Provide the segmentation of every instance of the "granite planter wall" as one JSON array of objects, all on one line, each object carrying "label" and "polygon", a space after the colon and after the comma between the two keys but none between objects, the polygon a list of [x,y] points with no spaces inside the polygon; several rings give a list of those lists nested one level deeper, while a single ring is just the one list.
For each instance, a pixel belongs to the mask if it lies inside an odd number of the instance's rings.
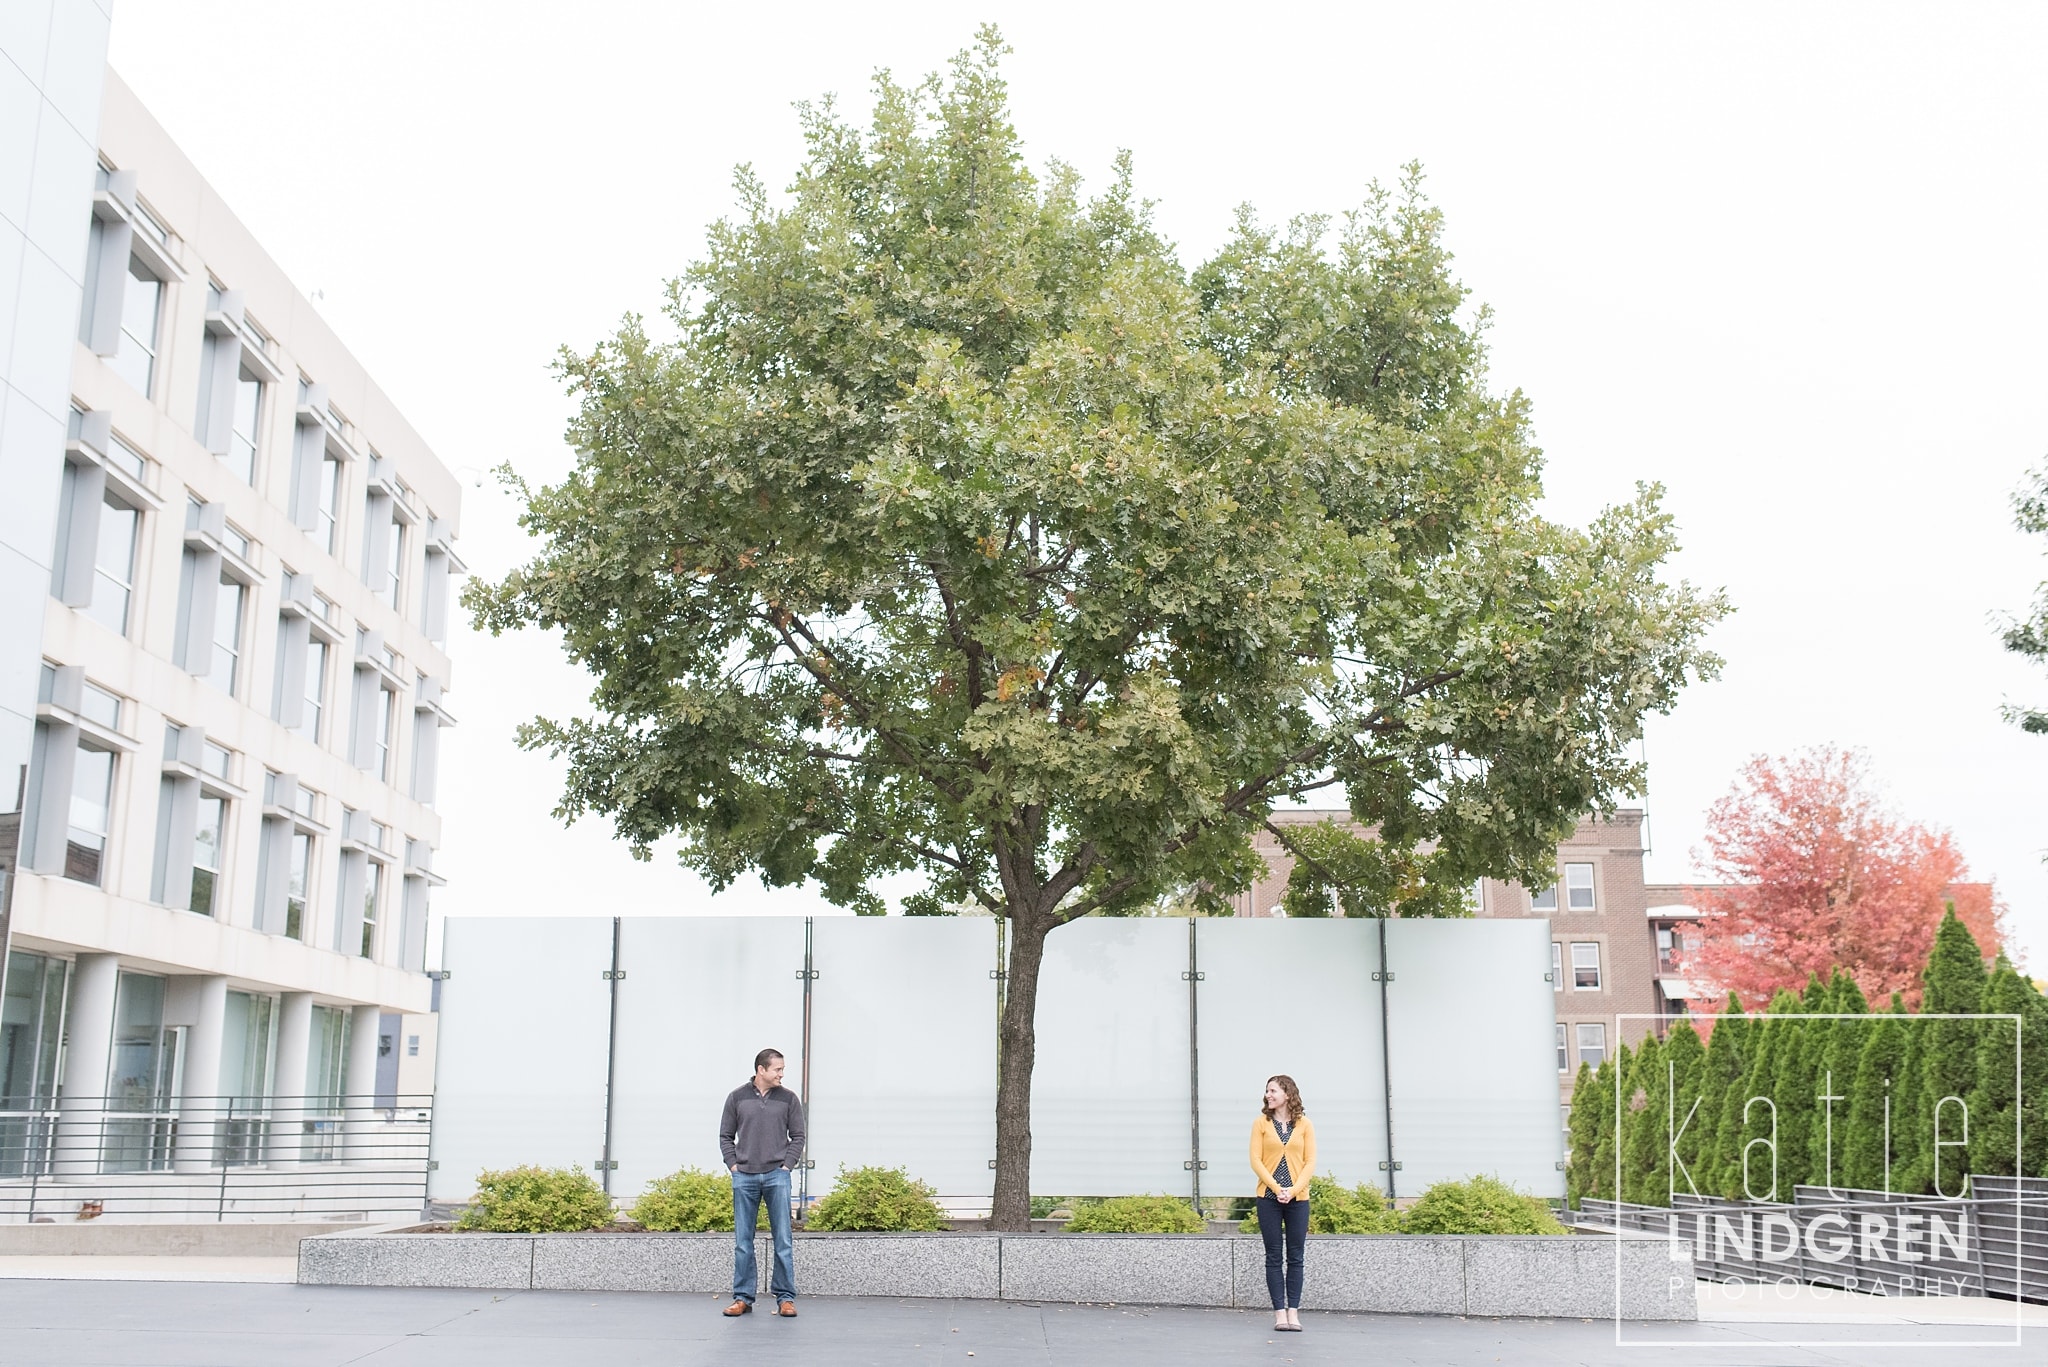
[{"label": "granite planter wall", "polygon": [[[1257,1238],[1236,1235],[820,1234],[797,1235],[797,1281],[803,1295],[892,1296],[1266,1308],[1263,1247]],[[1611,1318],[1635,1320],[1690,1320],[1696,1317],[1690,1250],[1661,1239],[1572,1236],[1312,1236],[1309,1241],[1306,1301],[1310,1308],[1417,1314]],[[298,1247],[301,1284],[601,1291],[723,1292],[731,1287],[731,1238],[723,1234],[610,1233],[521,1235],[415,1233],[395,1228],[305,1238]],[[770,1265],[768,1240],[756,1244],[764,1297]]]}]

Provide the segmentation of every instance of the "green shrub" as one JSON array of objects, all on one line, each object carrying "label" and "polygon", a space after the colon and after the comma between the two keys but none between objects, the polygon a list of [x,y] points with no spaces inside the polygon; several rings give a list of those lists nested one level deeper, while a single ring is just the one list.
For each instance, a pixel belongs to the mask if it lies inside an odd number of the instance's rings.
[{"label": "green shrub", "polygon": [[1422,1234],[1562,1234],[1566,1232],[1543,1200],[1518,1192],[1495,1177],[1477,1176],[1461,1182],[1449,1181],[1434,1184],[1403,1214],[1402,1225],[1404,1232]]},{"label": "green shrub", "polygon": [[1064,1198],[1049,1196],[1032,1196],[1030,1200],[1030,1215],[1032,1219],[1047,1219],[1052,1217],[1054,1213],[1063,1203]]},{"label": "green shrub", "polygon": [[[731,1176],[686,1168],[649,1183],[646,1190],[627,1211],[629,1217],[651,1231],[676,1232],[731,1231],[735,1225]],[[769,1229],[767,1201],[761,1203],[756,1228]]]},{"label": "green shrub", "polygon": [[[1402,1232],[1400,1215],[1386,1207],[1384,1193],[1374,1186],[1362,1184],[1353,1189],[1345,1189],[1331,1177],[1316,1175],[1310,1179],[1310,1232],[1318,1234],[1389,1234]],[[1258,1233],[1255,1203],[1245,1199],[1240,1205],[1250,1208],[1238,1226],[1243,1233]],[[1237,1213],[1240,1203],[1233,1203],[1233,1214]]]},{"label": "green shrub", "polygon": [[1133,1195],[1076,1203],[1066,1231],[1072,1233],[1201,1233],[1206,1223],[1187,1201],[1167,1196]]},{"label": "green shrub", "polygon": [[805,1228],[814,1231],[935,1231],[947,1228],[945,1212],[933,1201],[934,1190],[926,1184],[910,1179],[903,1169],[867,1167],[849,1170],[842,1166],[834,1189],[812,1207]]},{"label": "green shrub", "polygon": [[607,1226],[613,1219],[612,1201],[597,1182],[580,1168],[552,1169],[524,1166],[500,1171],[488,1170],[478,1173],[476,1194],[455,1225],[457,1229],[493,1232],[539,1233],[580,1231]]}]

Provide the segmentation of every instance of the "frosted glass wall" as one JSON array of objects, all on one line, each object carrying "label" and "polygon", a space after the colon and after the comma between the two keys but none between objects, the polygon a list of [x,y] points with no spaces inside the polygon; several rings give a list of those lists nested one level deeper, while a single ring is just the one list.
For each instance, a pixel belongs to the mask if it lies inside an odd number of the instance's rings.
[{"label": "frosted glass wall", "polygon": [[1376,923],[1350,920],[1288,920],[1216,919],[1197,922],[1201,1080],[1200,1107],[1204,1195],[1252,1195],[1254,1180],[1247,1155],[1252,1124],[1261,1115],[1265,1082],[1274,1073],[1294,1077],[1317,1133],[1319,1170],[1352,1187],[1364,1181],[1385,1185],[1379,1164],[1386,1156],[1385,1102],[1380,1000],[1372,975],[1379,967]]},{"label": "frosted glass wall", "polygon": [[1389,985],[1389,1015],[1393,1024],[1391,1086],[1400,1195],[1416,1195],[1433,1182],[1488,1172],[1537,1195],[1563,1196],[1563,1174],[1556,1165],[1563,1158],[1554,1045],[1555,996],[1549,981],[1549,923],[1543,920],[1395,920],[1388,924],[1388,955],[1396,976]]},{"label": "frosted glass wall", "polygon": [[[786,1055],[788,1086],[799,1090],[802,1043],[801,973],[805,964],[805,926],[802,918],[634,918],[621,920],[619,1003],[613,1157],[619,1163],[610,1190],[630,1199],[650,1180],[687,1166],[715,1172],[722,1168],[717,1133],[724,1097],[753,1076],[753,1058],[761,1048],[776,1048]],[[602,1049],[594,1062],[602,1078]]]},{"label": "frosted glass wall", "polygon": [[[618,981],[611,981],[611,919],[453,918],[447,923],[433,1195],[462,1200],[480,1168],[530,1163],[592,1166],[604,1152],[606,1059],[614,1065],[611,1192],[628,1201],[653,1178],[681,1167],[718,1169],[717,1127],[723,1096],[747,1080],[762,1046],[785,1052],[790,1087],[808,1091],[812,1198],[829,1191],[839,1166],[901,1165],[960,1208],[985,1207],[992,1185],[998,1017],[998,925],[988,918],[622,918]],[[1434,1180],[1489,1171],[1543,1196],[1563,1194],[1546,921],[1395,921],[1388,924],[1390,1050],[1383,1045],[1378,923],[1346,920],[1197,920],[1162,919],[1083,919],[1049,935],[1041,976],[1033,1102],[1033,1191],[1044,1195],[1191,1194],[1197,1123],[1205,1197],[1250,1194],[1246,1143],[1269,1074],[1292,1074],[1318,1127],[1320,1169],[1347,1184],[1386,1182],[1388,1081],[1392,1087],[1396,1192],[1413,1196]],[[616,991],[617,1051],[608,1056]]]},{"label": "frosted glass wall", "polygon": [[439,1167],[430,1173],[429,1194],[438,1199],[467,1199],[479,1170],[529,1164],[594,1168],[602,1152],[611,984],[602,976],[610,967],[612,921],[598,918],[451,918],[446,926],[436,1067],[437,1093],[431,1149]]},{"label": "frosted glass wall", "polygon": [[1090,919],[1059,927],[1047,937],[1041,971],[1032,1111],[1034,1192],[1053,1195],[1188,1194],[1191,1188],[1190,1059],[1187,920],[1177,919]]},{"label": "frosted glass wall", "polygon": [[902,1166],[946,1197],[987,1204],[993,1182],[997,988],[995,922],[991,919],[819,918],[815,921],[810,1083],[812,1195],[830,1190],[839,1166]]}]

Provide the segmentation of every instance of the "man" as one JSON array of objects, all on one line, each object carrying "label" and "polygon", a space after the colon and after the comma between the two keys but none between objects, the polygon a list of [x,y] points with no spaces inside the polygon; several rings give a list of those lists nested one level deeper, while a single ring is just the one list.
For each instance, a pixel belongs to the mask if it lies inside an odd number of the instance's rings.
[{"label": "man", "polygon": [[766,1200],[773,1246],[771,1292],[778,1304],[778,1317],[795,1317],[790,1173],[801,1159],[806,1141],[803,1106],[796,1094],[780,1085],[785,1069],[784,1055],[770,1047],[756,1055],[754,1079],[734,1090],[725,1100],[718,1134],[723,1158],[732,1176],[735,1224],[734,1301],[722,1313],[732,1318],[751,1313],[758,1283],[754,1239],[760,1204]]}]

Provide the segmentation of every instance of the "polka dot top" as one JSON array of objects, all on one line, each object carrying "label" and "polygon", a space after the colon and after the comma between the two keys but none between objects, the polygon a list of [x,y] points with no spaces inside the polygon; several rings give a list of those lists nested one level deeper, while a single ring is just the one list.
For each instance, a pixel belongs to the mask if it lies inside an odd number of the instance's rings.
[{"label": "polka dot top", "polygon": [[[1293,1183],[1286,1159],[1282,1156],[1275,1169],[1274,1174],[1276,1185],[1283,1188],[1291,1187]],[[1268,1118],[1283,1146],[1289,1142],[1294,1126],[1292,1122],[1282,1125],[1278,1120]]]}]

